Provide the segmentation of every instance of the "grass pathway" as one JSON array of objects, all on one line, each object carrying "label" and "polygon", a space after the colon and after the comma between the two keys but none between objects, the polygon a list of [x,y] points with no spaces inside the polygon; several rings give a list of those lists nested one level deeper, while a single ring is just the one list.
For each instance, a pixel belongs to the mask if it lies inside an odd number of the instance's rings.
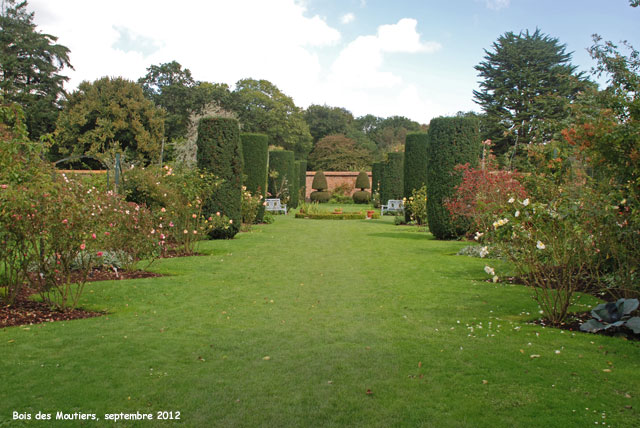
[{"label": "grass pathway", "polygon": [[[465,243],[436,241],[412,228],[392,226],[390,218],[371,221],[311,221],[279,216],[275,224],[257,227],[233,240],[202,243],[207,256],[156,261],[151,269],[171,276],[136,280],[88,284],[83,306],[109,311],[108,317],[0,330],[0,426],[21,426],[10,418],[13,411],[32,413],[56,411],[94,413],[103,420],[85,426],[105,426],[104,414],[169,411],[180,411],[183,426],[292,426],[581,427],[604,423],[613,426],[634,426],[640,418],[640,345],[618,339],[574,334],[525,324],[538,310],[524,287],[484,283],[483,260],[453,256]],[[173,425],[156,421],[128,423],[123,426]]]}]

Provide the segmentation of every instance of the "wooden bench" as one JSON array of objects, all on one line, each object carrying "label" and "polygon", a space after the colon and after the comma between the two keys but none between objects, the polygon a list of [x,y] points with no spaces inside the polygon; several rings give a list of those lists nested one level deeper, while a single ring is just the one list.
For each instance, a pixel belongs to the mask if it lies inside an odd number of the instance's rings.
[{"label": "wooden bench", "polygon": [[381,205],[381,217],[386,212],[404,212],[404,207],[403,200],[388,200],[387,205]]},{"label": "wooden bench", "polygon": [[284,214],[287,214],[287,205],[285,204],[281,204],[281,203],[280,199],[266,199],[265,202],[265,207],[266,211],[275,212],[284,212]]}]

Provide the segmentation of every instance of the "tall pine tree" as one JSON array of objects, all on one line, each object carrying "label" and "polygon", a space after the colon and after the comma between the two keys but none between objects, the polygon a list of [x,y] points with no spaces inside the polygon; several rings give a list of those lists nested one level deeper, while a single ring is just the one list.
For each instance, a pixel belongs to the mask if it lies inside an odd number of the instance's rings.
[{"label": "tall pine tree", "polygon": [[500,154],[510,151],[511,160],[523,145],[546,142],[561,128],[560,121],[569,115],[569,105],[588,84],[581,73],[576,73],[577,67],[570,63],[572,54],[566,51],[566,46],[559,43],[558,39],[548,36],[537,30],[532,34],[528,31],[517,34],[508,32],[498,38],[490,51],[485,50],[485,60],[475,67],[483,81],[479,81],[480,91],[474,91],[475,102],[481,105],[485,113],[485,136],[493,141],[495,153]]}]

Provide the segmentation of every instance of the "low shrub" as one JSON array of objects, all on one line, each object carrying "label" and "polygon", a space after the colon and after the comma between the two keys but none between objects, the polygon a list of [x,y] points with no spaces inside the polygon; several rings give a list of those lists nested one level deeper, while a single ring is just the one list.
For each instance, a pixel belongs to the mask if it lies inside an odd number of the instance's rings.
[{"label": "low shrub", "polygon": [[521,182],[522,176],[515,171],[499,169],[495,158],[491,153],[491,141],[487,140],[483,142],[483,152],[480,164],[477,168],[471,167],[469,163],[456,166],[455,170],[463,175],[460,184],[456,186],[454,195],[444,201],[444,205],[450,213],[453,219],[462,218],[472,224],[466,235],[471,236],[477,231],[487,230],[496,218],[500,218],[505,211],[511,208],[507,202],[511,198],[523,200],[527,197],[527,193]]},{"label": "low shrub", "polygon": [[423,225],[426,224],[427,218],[427,210],[426,206],[427,200],[427,194],[426,185],[423,185],[421,188],[413,190],[410,197],[404,201],[405,212],[409,219],[419,225]]},{"label": "low shrub", "polygon": [[[294,218],[301,218],[321,220],[361,220],[367,218],[367,213],[319,213],[315,214],[301,213],[296,213]],[[374,213],[372,218],[379,218],[379,213]]]},{"label": "low shrub", "polygon": [[331,197],[330,193],[326,191],[315,191],[310,194],[310,198],[312,202],[326,203],[330,201]]},{"label": "low shrub", "polygon": [[362,190],[354,192],[354,193],[352,197],[354,203],[359,204],[366,204],[370,202],[371,200],[371,195],[369,192]]},{"label": "low shrub", "polygon": [[248,231],[251,227],[251,225],[255,223],[259,212],[261,207],[263,207],[263,196],[259,193],[255,196],[243,185],[242,200],[242,215],[243,229]]}]

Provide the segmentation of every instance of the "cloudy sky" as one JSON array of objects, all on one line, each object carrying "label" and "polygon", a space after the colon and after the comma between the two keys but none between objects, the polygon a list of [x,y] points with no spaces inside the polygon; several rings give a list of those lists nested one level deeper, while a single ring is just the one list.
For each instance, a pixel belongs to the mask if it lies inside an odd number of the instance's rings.
[{"label": "cloudy sky", "polygon": [[380,116],[402,115],[425,124],[433,117],[478,109],[471,98],[478,79],[474,66],[483,60],[484,53],[500,35],[508,31],[539,30],[558,39],[574,52],[573,62],[586,72],[593,64],[586,52],[594,32],[611,41],[627,40],[640,49],[640,8],[631,8],[626,0],[230,0],[109,0],[28,0],[40,31],[57,36],[60,43],[70,48],[74,70],[66,71],[70,79],[67,89],[72,90],[83,80],[94,80],[103,76],[121,76],[134,80],[146,74],[147,67],[175,60],[190,70],[197,80],[233,84],[243,78],[268,79],[293,98],[299,107],[317,104],[345,107],[357,116],[369,113]]}]

